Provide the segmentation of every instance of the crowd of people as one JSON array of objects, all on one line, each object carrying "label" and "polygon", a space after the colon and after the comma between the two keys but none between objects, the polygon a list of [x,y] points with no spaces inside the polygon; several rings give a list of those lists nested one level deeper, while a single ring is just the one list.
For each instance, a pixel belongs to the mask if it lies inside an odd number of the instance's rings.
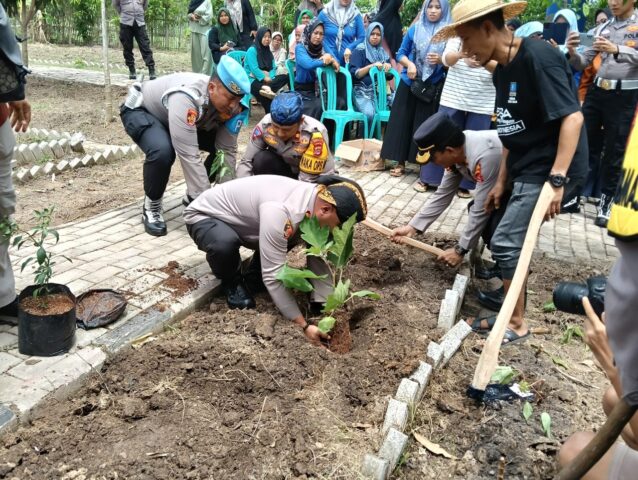
[{"label": "crowd of people", "polygon": [[[598,205],[596,225],[609,228],[622,254],[610,277],[606,307],[609,343],[605,334],[605,325],[588,307],[588,341],[613,383],[605,398],[606,412],[620,399],[638,405],[638,382],[633,371],[638,352],[633,341],[638,334],[626,321],[638,307],[638,259],[637,135],[627,145],[638,101],[638,14],[634,0],[609,0],[609,9],[596,11],[594,28],[582,33],[576,13],[568,8],[555,11],[547,22],[522,23],[517,19],[526,9],[526,1],[460,0],[452,10],[448,0],[425,0],[416,18],[404,33],[401,27],[400,0],[380,0],[375,10],[363,16],[353,0],[304,0],[297,6],[295,28],[288,36],[258,24],[249,0],[225,0],[225,7],[213,13],[210,0],[191,0],[187,13],[192,33],[193,72],[177,73],[133,85],[119,113],[126,132],[145,154],[143,224],[148,235],[163,236],[168,232],[161,205],[172,165],[178,156],[184,172],[186,191],[183,199],[186,229],[221,282],[229,308],[255,308],[254,294],[266,289],[282,314],[302,328],[307,339],[317,345],[325,335],[303,315],[297,301],[277,278],[289,249],[301,241],[299,225],[308,216],[316,216],[319,224],[332,228],[354,216],[361,222],[368,212],[363,189],[355,182],[337,175],[330,130],[321,121],[320,67],[340,73],[336,82],[337,106],[343,109],[348,75],[353,80],[354,105],[370,123],[378,104],[371,74],[374,68],[393,91],[381,156],[395,162],[389,174],[396,177],[405,175],[407,161],[421,165],[417,191],[438,187],[408,224],[392,230],[392,242],[424,232],[458,196],[467,197],[475,188],[467,224],[457,243],[437,259],[449,267],[457,267],[482,236],[492,253],[496,268],[479,274],[488,277],[498,275],[503,282],[502,292],[479,292],[479,300],[497,312],[509,291],[535,205],[548,182],[554,195],[544,218],[578,210],[582,195]],[[136,77],[132,54],[132,37],[137,39],[152,77],[155,77],[151,48],[145,45],[144,12],[146,1],[117,2],[125,60]],[[637,462],[635,418],[620,443],[584,478],[629,478]],[[525,316],[526,292],[523,288],[506,331],[502,346],[521,344],[531,336]],[[251,96],[264,107],[265,115],[252,130],[246,151],[238,158],[238,132],[248,123]],[[0,120],[12,118],[10,124],[21,131],[29,124],[23,91],[8,107],[0,107]],[[326,266],[316,257],[309,257],[307,267],[317,275],[310,302],[320,308],[331,291],[321,277]],[[7,168],[0,171],[0,187],[8,183],[6,201],[0,203],[0,217],[10,215],[15,201]],[[565,443],[560,462],[567,463],[582,449],[588,434],[579,434]],[[467,320],[476,333],[487,334],[496,320],[496,314]],[[14,306],[14,286],[0,292],[0,316]],[[239,248],[245,246],[255,251],[250,265],[242,269]],[[9,119],[1,124],[0,139],[11,146]],[[0,245],[0,267],[10,264],[6,245]],[[289,84],[288,60],[294,60],[294,82]],[[17,65],[15,48],[4,56]],[[244,52],[235,60],[230,52]],[[200,151],[209,152],[202,163]]]}]

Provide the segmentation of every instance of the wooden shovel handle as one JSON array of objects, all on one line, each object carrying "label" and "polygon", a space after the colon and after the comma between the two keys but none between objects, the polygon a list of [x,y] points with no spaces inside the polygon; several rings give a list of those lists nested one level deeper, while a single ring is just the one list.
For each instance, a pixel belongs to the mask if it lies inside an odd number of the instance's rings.
[{"label": "wooden shovel handle", "polygon": [[547,181],[542,189],[531,217],[520,255],[511,284],[491,331],[486,341],[477,365],[471,386],[478,390],[484,391],[497,367],[498,357],[505,332],[526,279],[532,254],[536,244],[539,231],[545,215],[554,196],[554,190]]},{"label": "wooden shovel handle", "polygon": [[[420,249],[428,253],[437,257],[444,253],[443,250],[416,240],[412,238],[406,236],[402,238],[403,244],[409,245],[416,248]],[[367,218],[360,223],[362,223],[372,229],[388,237],[392,237],[392,230],[377,222],[371,219]]]},{"label": "wooden shovel handle", "polygon": [[613,444],[621,433],[624,427],[629,421],[637,410],[637,406],[630,406],[621,398],[610,414],[607,420],[591,441],[587,445],[576,457],[572,462],[562,469],[555,480],[576,480],[581,479],[608,450]]}]

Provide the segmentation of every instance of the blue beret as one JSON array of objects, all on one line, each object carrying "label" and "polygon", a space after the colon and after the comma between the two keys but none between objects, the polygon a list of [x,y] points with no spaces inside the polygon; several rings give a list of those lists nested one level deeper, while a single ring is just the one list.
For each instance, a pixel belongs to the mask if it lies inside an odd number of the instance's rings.
[{"label": "blue beret", "polygon": [[237,96],[250,95],[250,82],[247,74],[241,64],[227,55],[223,55],[217,65],[216,72],[222,84],[232,93]]},{"label": "blue beret", "polygon": [[301,120],[303,112],[303,101],[301,96],[298,92],[291,91],[278,94],[273,100],[271,106],[271,120],[277,124],[285,126],[295,124]]}]

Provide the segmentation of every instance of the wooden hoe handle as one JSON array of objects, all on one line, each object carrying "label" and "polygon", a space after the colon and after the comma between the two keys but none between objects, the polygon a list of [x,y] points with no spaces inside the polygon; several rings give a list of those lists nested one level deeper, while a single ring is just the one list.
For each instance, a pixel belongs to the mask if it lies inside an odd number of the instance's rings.
[{"label": "wooden hoe handle", "polygon": [[489,382],[498,362],[498,356],[505,332],[526,279],[532,254],[536,244],[538,234],[545,215],[554,196],[554,190],[547,181],[543,187],[531,217],[517,266],[511,284],[495,322],[484,346],[473,377],[472,385],[476,390],[484,391]]},{"label": "wooden hoe handle", "polygon": [[[416,240],[412,238],[406,236],[402,238],[403,244],[409,245],[416,248],[420,249],[428,253],[437,257],[443,253],[443,250]],[[367,218],[360,223],[362,223],[372,229],[388,237],[392,237],[392,230],[377,222],[371,219]]]}]

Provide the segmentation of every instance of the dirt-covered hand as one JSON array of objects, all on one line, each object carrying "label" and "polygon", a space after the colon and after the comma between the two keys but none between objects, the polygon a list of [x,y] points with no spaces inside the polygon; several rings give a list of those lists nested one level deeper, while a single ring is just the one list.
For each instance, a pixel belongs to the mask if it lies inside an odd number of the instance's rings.
[{"label": "dirt-covered hand", "polygon": [[442,254],[437,257],[437,261],[438,261],[451,267],[455,267],[459,265],[463,261],[463,257],[456,252],[454,248],[446,249]]},{"label": "dirt-covered hand", "polygon": [[9,102],[11,121],[11,127],[17,132],[26,132],[31,120],[31,108],[29,102],[25,100],[20,100],[22,101]]},{"label": "dirt-covered hand", "polygon": [[306,337],[309,342],[315,345],[324,348],[328,348],[320,342],[322,339],[329,340],[330,336],[320,331],[318,327],[313,325],[309,325],[304,332]]},{"label": "dirt-covered hand", "polygon": [[602,320],[597,316],[588,298],[584,296],[582,303],[586,314],[585,327],[585,341],[607,375],[610,377],[616,373],[616,368],[614,365],[613,354],[611,350],[606,332],[606,328],[604,322],[604,312]]},{"label": "dirt-covered hand", "polygon": [[395,243],[400,244],[404,243],[403,241],[403,237],[413,237],[417,232],[415,228],[409,225],[404,225],[406,226],[399,227],[392,230],[392,234],[390,240]]},{"label": "dirt-covered hand", "polygon": [[545,221],[552,219],[560,213],[561,207],[564,191],[564,187],[557,188],[553,187],[554,193],[554,197],[545,215]]}]

